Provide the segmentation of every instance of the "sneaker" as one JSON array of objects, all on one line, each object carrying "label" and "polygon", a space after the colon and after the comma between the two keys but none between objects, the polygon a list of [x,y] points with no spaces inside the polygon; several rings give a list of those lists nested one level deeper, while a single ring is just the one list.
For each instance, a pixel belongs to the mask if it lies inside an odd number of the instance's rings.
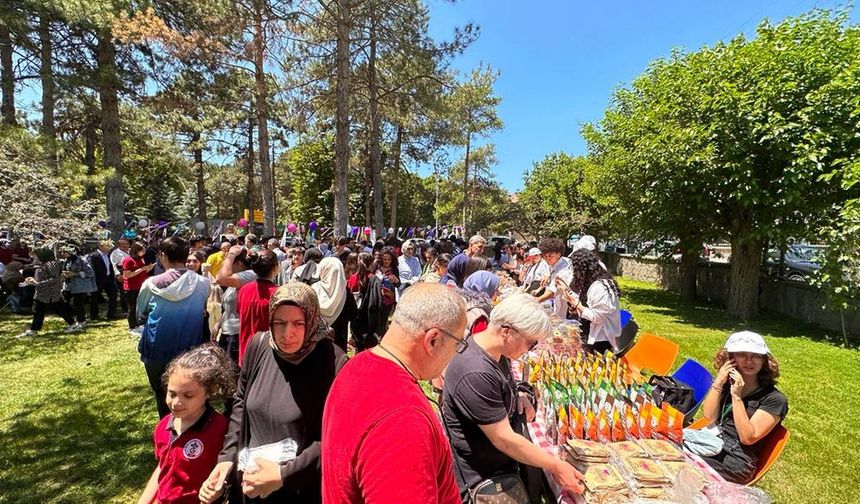
[{"label": "sneaker", "polygon": [[79,331],[81,329],[80,325],[76,323],[76,324],[69,325],[64,331],[66,333],[71,333]]},{"label": "sneaker", "polygon": [[16,338],[21,338],[32,337],[38,335],[38,331],[30,330],[29,329],[25,331],[17,335],[16,334]]},{"label": "sneaker", "polygon": [[143,330],[143,326],[139,326],[135,328],[128,331],[132,336],[141,337],[142,335]]},{"label": "sneaker", "polygon": [[80,322],[77,324],[78,328],[78,330],[84,330],[87,326],[87,322],[86,320],[82,322]]}]

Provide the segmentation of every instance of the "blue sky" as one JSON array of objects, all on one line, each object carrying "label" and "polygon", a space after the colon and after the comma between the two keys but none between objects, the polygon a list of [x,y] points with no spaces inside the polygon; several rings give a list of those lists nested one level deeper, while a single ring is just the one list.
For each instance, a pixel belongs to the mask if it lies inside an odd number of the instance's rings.
[{"label": "blue sky", "polygon": [[[428,0],[431,11],[431,34],[438,39],[450,37],[453,27],[471,21],[481,26],[481,37],[454,62],[454,67],[466,72],[483,62],[500,71],[495,91],[503,100],[498,112],[506,126],[482,142],[494,142],[499,163],[496,168],[496,178],[509,191],[521,190],[523,173],[548,153],[563,151],[572,154],[584,154],[585,145],[579,133],[581,124],[599,119],[613,90],[619,85],[626,84],[646,69],[649,61],[668,55],[675,46],[693,50],[728,39],[741,32],[750,37],[761,20],[767,18],[774,22],[806,12],[816,7],[833,9],[845,2],[805,0],[728,0],[646,1],[552,0],[527,2],[507,0],[460,0],[453,4],[444,0]],[[851,9],[852,22],[858,22],[860,15],[856,6]]]}]

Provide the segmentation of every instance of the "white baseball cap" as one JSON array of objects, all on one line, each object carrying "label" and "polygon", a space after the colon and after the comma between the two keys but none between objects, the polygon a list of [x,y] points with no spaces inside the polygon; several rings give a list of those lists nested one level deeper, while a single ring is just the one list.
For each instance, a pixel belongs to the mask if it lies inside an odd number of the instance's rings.
[{"label": "white baseball cap", "polygon": [[542,253],[540,249],[536,247],[533,247],[528,251],[527,256],[531,257],[541,255],[541,253]]},{"label": "white baseball cap", "polygon": [[750,331],[740,331],[730,335],[724,347],[729,353],[744,352],[765,355],[769,354],[769,349],[762,336],[757,333]]}]

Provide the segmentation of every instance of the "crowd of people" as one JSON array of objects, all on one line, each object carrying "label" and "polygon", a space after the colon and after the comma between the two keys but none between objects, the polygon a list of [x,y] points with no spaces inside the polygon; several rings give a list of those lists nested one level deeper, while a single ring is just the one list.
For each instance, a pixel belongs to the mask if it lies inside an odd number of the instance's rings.
[{"label": "crowd of people", "polygon": [[[402,241],[393,236],[373,243],[342,237],[308,243],[295,239],[235,235],[231,225],[218,241],[202,236],[143,241],[102,241],[90,254],[70,244],[33,251],[3,246],[3,282],[21,310],[28,289],[32,292],[32,323],[21,337],[37,336],[49,310],[64,318],[69,333],[84,330],[106,300],[106,318],[127,318],[130,333],[139,338],[138,347],[160,420],[153,435],[157,465],[139,503],[227,502],[398,502],[481,502],[503,485],[516,503],[541,498],[543,469],[565,490],[581,494],[583,476],[574,467],[527,440],[525,425],[535,417],[536,400],[529,384],[514,380],[511,363],[550,335],[552,316],[580,321],[586,351],[618,351],[621,332],[619,287],[596,253],[594,238],[585,235],[567,255],[564,242],[553,237],[530,243],[499,243],[489,252],[484,237]],[[763,342],[747,335],[740,342],[730,339],[718,360],[720,371],[704,407],[705,415],[734,433],[725,454],[715,453],[710,459],[717,468],[745,479],[755,454],[747,448],[759,442],[787,413],[787,401],[774,387],[779,368]],[[431,379],[435,393],[428,397],[418,382]],[[518,291],[499,300],[501,282]]]}]

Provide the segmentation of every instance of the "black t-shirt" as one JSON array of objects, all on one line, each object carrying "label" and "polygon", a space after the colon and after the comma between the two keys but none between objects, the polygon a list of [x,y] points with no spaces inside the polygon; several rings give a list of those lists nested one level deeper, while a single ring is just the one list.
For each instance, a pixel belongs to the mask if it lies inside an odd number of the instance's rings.
[{"label": "black t-shirt", "polygon": [[478,345],[472,342],[463,353],[455,355],[446,371],[442,410],[454,450],[455,470],[462,496],[466,497],[467,489],[490,477],[516,471],[517,462],[497,449],[480,429],[479,425],[489,425],[511,417],[514,411],[515,385],[512,378],[508,358],[502,357],[498,363]]},{"label": "black t-shirt", "polygon": [[[740,443],[733,415],[731,397],[727,387],[721,398],[720,419],[721,436],[724,441],[724,450],[755,467],[757,463],[761,447],[767,437],[763,438],[753,445],[745,445]],[[788,411],[788,400],[779,390],[772,386],[766,386],[757,389],[742,399],[747,415],[751,418],[756,411],[762,410],[779,418],[780,422],[784,419]]]}]

